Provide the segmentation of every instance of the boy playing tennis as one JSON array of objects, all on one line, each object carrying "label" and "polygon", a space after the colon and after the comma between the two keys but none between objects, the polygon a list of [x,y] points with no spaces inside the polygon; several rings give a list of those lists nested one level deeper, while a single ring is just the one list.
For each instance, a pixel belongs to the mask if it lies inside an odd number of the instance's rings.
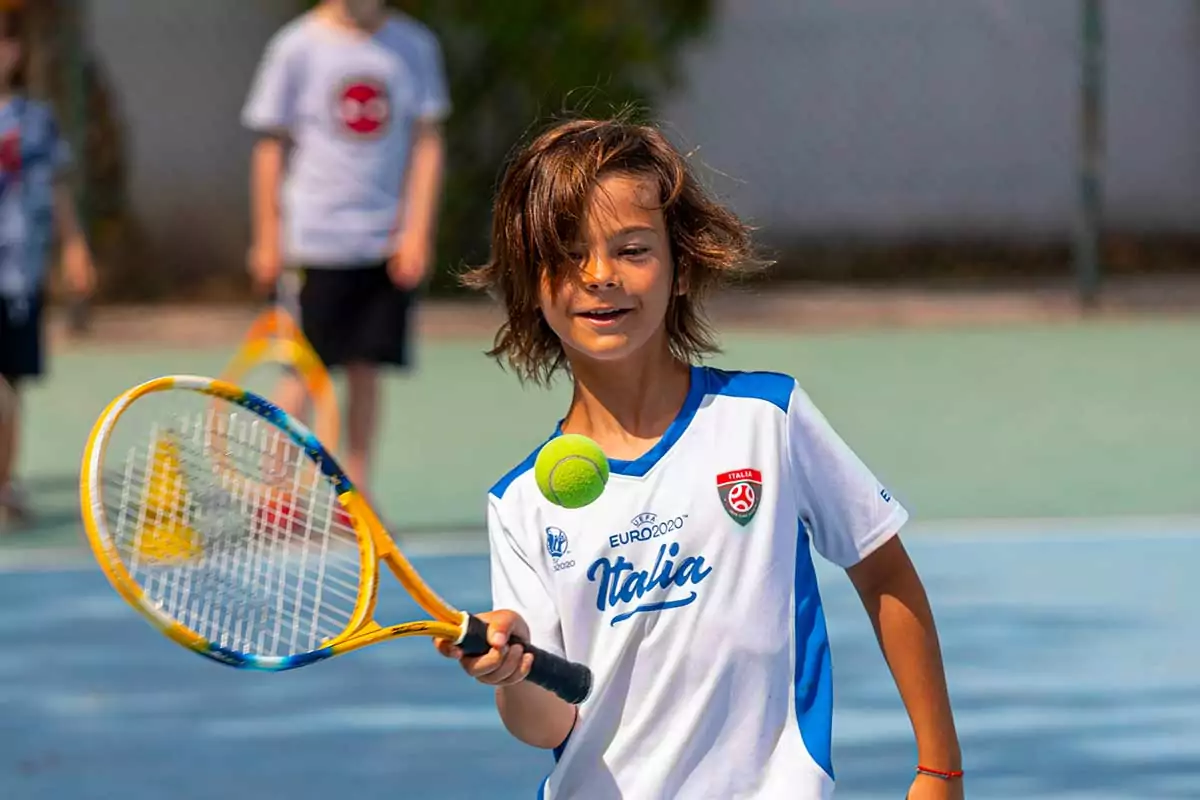
[{"label": "boy playing tennis", "polygon": [[71,189],[65,179],[71,156],[49,106],[25,96],[25,66],[28,56],[24,33],[24,12],[19,8],[0,12],[0,528],[29,521],[30,508],[14,477],[20,431],[22,384],[42,374],[44,365],[43,322],[47,276],[46,269],[56,231],[61,240],[64,276],[67,289],[80,298],[90,293],[95,281],[92,259],[77,216]]},{"label": "boy playing tennis", "polygon": [[[366,488],[378,418],[380,366],[408,366],[412,304],[430,263],[443,160],[441,124],[449,106],[439,44],[429,30],[407,16],[387,11],[382,0],[326,0],[287,26],[269,44],[242,116],[245,124],[260,136],[252,157],[253,240],[248,267],[263,292],[280,291],[279,299],[298,313],[303,332],[327,368],[345,367],[348,385],[346,470],[355,483]],[[299,416],[304,404],[304,387],[298,379],[287,380],[277,400],[288,411]]]},{"label": "boy playing tennis", "polygon": [[[496,687],[497,708],[507,729],[524,743],[554,750],[557,763],[538,797],[570,800],[736,798],[814,800],[831,797],[831,658],[810,549],[846,569],[867,610],[914,727],[918,759],[910,800],[962,799],[961,760],[934,624],[922,585],[897,535],[908,514],[832,429],[793,378],[773,373],[728,372],[695,365],[717,347],[702,315],[702,298],[720,279],[752,264],[747,228],[705,195],[680,155],[657,130],[619,121],[580,121],[560,123],[529,144],[508,167],[497,194],[490,263],[467,276],[467,283],[498,294],[508,311],[491,355],[503,359],[524,379],[545,384],[562,369],[573,379],[573,399],[554,435],[579,432],[597,441],[612,462],[605,494],[588,507],[571,511],[547,502],[535,484],[532,455],[491,489],[488,505],[494,608],[486,617],[493,651],[471,659],[445,641],[437,646],[479,681]],[[578,708],[523,680],[531,662],[519,646],[505,646],[513,634],[593,668],[593,694]]]}]

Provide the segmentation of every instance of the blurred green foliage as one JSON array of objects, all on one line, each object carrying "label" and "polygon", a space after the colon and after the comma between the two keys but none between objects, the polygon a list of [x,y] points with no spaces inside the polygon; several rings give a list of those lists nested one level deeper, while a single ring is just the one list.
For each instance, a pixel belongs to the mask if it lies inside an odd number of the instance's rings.
[{"label": "blurred green foliage", "polygon": [[482,2],[478,0],[389,0],[391,5],[429,26],[441,40],[454,110],[446,126],[448,161],[438,240],[438,273],[431,288],[437,293],[455,290],[455,275],[466,265],[475,265],[485,260],[494,186],[507,153],[532,129],[553,116],[585,113],[604,115],[632,108],[651,118],[656,101],[679,82],[682,46],[703,34],[713,16],[714,0],[606,0],[586,3],[575,0],[517,0]]}]

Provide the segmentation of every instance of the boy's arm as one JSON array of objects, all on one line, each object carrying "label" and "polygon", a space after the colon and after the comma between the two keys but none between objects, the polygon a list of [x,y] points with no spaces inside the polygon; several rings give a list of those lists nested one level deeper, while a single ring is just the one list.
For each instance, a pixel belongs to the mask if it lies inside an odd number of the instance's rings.
[{"label": "boy's arm", "polygon": [[461,662],[465,670],[480,681],[495,687],[497,709],[506,727],[514,737],[532,746],[550,749],[560,746],[569,734],[575,722],[576,708],[552,693],[524,680],[533,660],[519,648],[505,648],[509,635],[515,635],[548,651],[564,655],[564,646],[560,617],[544,573],[538,572],[536,560],[529,555],[534,543],[518,535],[502,520],[498,499],[489,494],[487,509],[493,608],[498,610],[477,615],[489,625],[488,638],[494,649],[479,658],[463,658]]},{"label": "boy's arm", "polygon": [[309,42],[289,28],[286,33],[278,34],[269,42],[258,67],[241,115],[244,126],[258,135],[252,152],[250,165],[251,243],[248,264],[251,274],[261,289],[273,287],[283,268],[281,232],[280,196],[284,174],[290,130],[295,120],[301,85],[302,68],[300,64]]},{"label": "boy's arm", "polygon": [[467,674],[481,682],[495,687],[497,709],[506,728],[515,738],[534,747],[552,749],[561,745],[571,732],[576,720],[577,709],[554,694],[524,680],[532,665],[532,658],[520,648],[510,648],[506,645],[511,634],[529,640],[530,634],[528,625],[521,615],[508,608],[475,615],[488,624],[488,641],[493,647],[488,653],[475,657],[465,657],[460,649],[447,641],[435,639],[435,646],[443,655],[458,660]]},{"label": "boy's arm", "polygon": [[[826,559],[846,569],[868,613],[911,720],[918,743],[919,765],[949,773],[960,770],[961,753],[951,711],[937,635],[925,590],[897,534],[910,515],[843,440],[798,384],[793,390],[788,411],[789,447],[800,514],[811,534],[813,545]],[[962,797],[962,781],[919,775],[913,783],[910,800],[957,800]]]},{"label": "boy's arm", "polygon": [[499,713],[507,729],[516,738],[532,746],[547,749],[557,748],[567,739],[576,721],[577,708],[567,703],[555,695],[531,683],[523,681],[514,685],[497,688],[496,702]]},{"label": "boy's arm", "polygon": [[88,296],[93,290],[95,285],[95,272],[91,254],[79,217],[70,185],[64,179],[55,183],[54,192],[54,213],[55,221],[62,243],[62,258],[64,274],[69,290],[78,297]]},{"label": "boy's arm", "polygon": [[396,252],[389,267],[394,281],[408,289],[419,284],[428,272],[435,237],[437,212],[440,199],[445,147],[441,123],[431,120],[425,120],[415,123],[413,134],[414,138],[402,201],[400,205],[399,234]]},{"label": "boy's arm", "polygon": [[[919,765],[946,772],[961,771],[962,757],[953,717],[933,615],[922,583],[899,537],[894,536],[847,571],[870,618],[882,651],[892,673],[912,724],[917,739]],[[961,788],[946,786],[947,790],[961,792]]]},{"label": "boy's arm", "polygon": [[280,192],[283,178],[285,157],[285,140],[281,135],[263,135],[257,141],[252,152],[251,165],[251,202],[252,246],[250,266],[253,275],[260,286],[273,286],[282,270],[282,259],[280,241]]},{"label": "boy's arm", "polygon": [[529,641],[531,636],[527,623],[519,614],[509,609],[478,615],[489,624],[488,638],[493,647],[492,652],[469,663],[471,659],[464,660],[464,667],[477,678],[496,686],[496,704],[503,723],[513,736],[529,745],[547,749],[556,748],[564,742],[574,726],[577,709],[551,692],[524,680],[532,664],[532,657],[507,647],[508,636],[515,635]]},{"label": "boy's arm", "polygon": [[413,128],[410,156],[397,222],[396,250],[389,263],[389,271],[393,281],[401,287],[412,288],[420,284],[429,270],[436,234],[437,214],[441,193],[445,145],[441,122],[449,115],[451,105],[441,45],[433,34],[427,32],[420,44],[416,61],[416,122]]}]

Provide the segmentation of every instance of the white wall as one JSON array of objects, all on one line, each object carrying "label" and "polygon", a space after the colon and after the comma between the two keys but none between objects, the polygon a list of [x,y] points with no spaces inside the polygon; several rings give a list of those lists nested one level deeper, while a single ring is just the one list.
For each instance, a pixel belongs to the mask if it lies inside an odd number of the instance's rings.
[{"label": "white wall", "polygon": [[[718,29],[690,55],[688,87],[665,107],[664,117],[723,177],[715,180],[742,211],[779,233],[989,232],[1016,235],[1061,232],[1069,227],[1074,213],[1080,2],[1069,0],[726,0]],[[1108,219],[1117,224],[1172,229],[1200,226],[1200,6],[1193,0],[1156,0],[1152,3],[1109,2]]]},{"label": "white wall", "polygon": [[248,240],[248,189],[247,166],[252,139],[239,125],[239,113],[261,51],[269,36],[293,14],[297,0],[91,0],[88,12],[91,40],[113,85],[127,128],[131,202],[159,258],[175,260],[191,269],[229,268],[231,260],[242,264]]},{"label": "white wall", "polygon": [[[1023,236],[1066,232],[1074,216],[1079,0],[726,0],[717,27],[689,58],[689,84],[663,111],[679,136],[700,149],[700,157],[727,176],[716,181],[740,209],[775,236],[835,232],[866,234],[987,232]],[[137,213],[164,255],[198,269],[240,267],[247,240],[247,160],[252,139],[239,127],[238,114],[264,42],[295,9],[294,0],[90,0],[91,36],[111,77],[129,127],[132,195]],[[1142,3],[1109,1],[1108,215],[1115,224],[1175,230],[1200,227],[1200,5],[1190,0],[1158,0]]]}]

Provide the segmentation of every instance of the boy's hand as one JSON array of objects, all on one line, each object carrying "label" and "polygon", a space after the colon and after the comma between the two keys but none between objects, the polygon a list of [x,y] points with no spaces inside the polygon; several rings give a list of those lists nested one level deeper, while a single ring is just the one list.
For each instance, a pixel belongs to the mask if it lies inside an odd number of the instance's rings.
[{"label": "boy's hand", "polygon": [[402,289],[411,290],[420,285],[428,271],[432,248],[428,237],[418,234],[409,233],[401,235],[396,250],[388,261],[388,272],[393,284]]},{"label": "boy's hand", "polygon": [[256,287],[261,291],[268,292],[274,289],[282,273],[283,267],[283,260],[281,251],[278,245],[267,242],[256,242],[249,252],[248,259],[248,269]]},{"label": "boy's hand", "polygon": [[962,779],[947,781],[936,777],[925,775],[918,775],[912,784],[905,800],[963,800],[965,796],[964,791]]},{"label": "boy's hand", "polygon": [[465,671],[481,683],[494,686],[504,686],[516,684],[524,680],[532,665],[533,657],[525,652],[521,646],[508,646],[510,636],[516,636],[528,641],[529,631],[526,622],[514,612],[507,609],[477,614],[478,618],[488,623],[488,640],[493,649],[481,656],[465,656],[460,648],[445,640],[434,640],[436,648],[446,657],[458,660]]},{"label": "boy's hand", "polygon": [[87,298],[94,292],[96,281],[96,274],[89,248],[82,240],[67,242],[63,250],[63,266],[65,283],[69,291],[77,298]]}]

